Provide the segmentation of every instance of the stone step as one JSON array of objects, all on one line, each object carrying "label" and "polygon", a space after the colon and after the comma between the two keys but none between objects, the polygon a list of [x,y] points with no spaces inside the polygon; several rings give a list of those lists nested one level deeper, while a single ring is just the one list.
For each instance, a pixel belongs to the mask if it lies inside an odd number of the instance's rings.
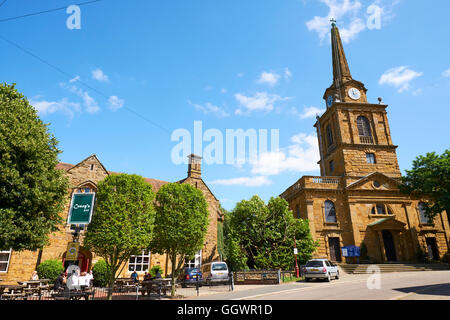
[{"label": "stone step", "polygon": [[368,267],[373,266],[378,266],[380,273],[405,272],[430,271],[446,270],[450,270],[450,264],[430,264],[426,265],[422,264],[380,264],[370,265],[366,264],[362,265],[344,265],[339,265],[341,270],[348,274],[367,274]]}]

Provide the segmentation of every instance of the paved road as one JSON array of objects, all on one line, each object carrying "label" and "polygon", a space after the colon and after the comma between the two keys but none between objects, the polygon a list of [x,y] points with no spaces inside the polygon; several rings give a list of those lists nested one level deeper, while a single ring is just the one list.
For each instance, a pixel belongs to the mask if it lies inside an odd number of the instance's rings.
[{"label": "paved road", "polygon": [[335,280],[330,283],[320,281],[316,282],[304,282],[270,286],[254,286],[247,288],[241,286],[233,292],[227,293],[212,294],[192,299],[209,300],[450,300],[450,271],[416,272],[392,273],[378,275],[381,278],[376,278],[372,275],[346,275],[341,274],[341,280]]}]

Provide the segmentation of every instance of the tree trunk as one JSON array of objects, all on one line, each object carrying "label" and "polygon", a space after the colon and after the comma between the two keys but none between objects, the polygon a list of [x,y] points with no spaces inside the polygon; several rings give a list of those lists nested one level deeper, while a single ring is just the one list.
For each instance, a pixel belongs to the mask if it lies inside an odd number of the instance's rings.
[{"label": "tree trunk", "polygon": [[172,259],[172,285],[171,296],[174,297],[175,295],[175,276],[176,254],[173,254]]},{"label": "tree trunk", "polygon": [[108,287],[107,300],[112,300],[113,288],[114,288],[115,276],[115,272],[112,272],[112,274],[110,276]]}]

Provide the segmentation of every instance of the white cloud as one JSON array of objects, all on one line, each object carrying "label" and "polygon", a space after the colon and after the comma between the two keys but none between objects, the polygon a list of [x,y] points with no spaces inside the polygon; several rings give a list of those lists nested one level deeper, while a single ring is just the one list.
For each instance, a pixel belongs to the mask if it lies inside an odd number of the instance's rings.
[{"label": "white cloud", "polygon": [[[319,0],[328,7],[329,11],[326,17],[316,16],[312,19],[306,22],[306,25],[309,31],[316,31],[321,41],[322,42],[330,33],[331,26],[330,21],[333,18],[339,21],[341,38],[344,43],[347,43],[355,38],[359,33],[365,29],[365,24],[360,16],[362,5],[359,1],[345,0]],[[344,21],[348,16],[350,20],[349,26],[345,26],[341,21]]]},{"label": "white cloud", "polygon": [[275,86],[278,82],[281,76],[275,73],[266,72],[262,72],[259,79],[258,78],[257,83],[264,84],[266,84],[270,86]]},{"label": "white cloud", "polygon": [[274,152],[268,152],[260,155],[259,159],[252,164],[252,174],[266,176],[277,175],[286,171],[291,172],[300,173],[304,172],[317,171],[319,168],[317,163],[320,157],[317,139],[316,135],[308,135],[301,133],[291,138],[291,145],[284,149]]},{"label": "white cloud", "polygon": [[86,111],[91,114],[97,113],[100,109],[99,105],[98,104],[95,99],[90,96],[89,93],[74,85],[68,85],[65,83],[60,83],[61,86],[67,89],[78,96],[83,99],[83,105]]},{"label": "white cloud", "polygon": [[317,107],[312,106],[310,107],[305,107],[302,113],[298,112],[299,111],[295,108],[292,108],[291,110],[291,114],[300,118],[300,119],[315,118],[317,114],[318,115],[320,116],[321,114],[325,112],[325,111],[326,110],[317,108]]},{"label": "white cloud", "polygon": [[285,72],[284,73],[285,79],[290,79],[292,76],[292,72],[287,68],[285,68]]},{"label": "white cloud", "polygon": [[80,112],[81,108],[80,104],[71,102],[66,98],[61,99],[63,100],[57,101],[47,101],[43,100],[39,101],[30,99],[30,103],[38,112],[41,115],[53,114],[54,113],[61,112],[65,114],[71,118],[69,119],[73,119],[75,112]]},{"label": "white cloud", "polygon": [[443,78],[444,77],[450,77],[450,68],[446,70],[442,73]]},{"label": "white cloud", "polygon": [[379,81],[379,85],[387,84],[395,87],[401,93],[410,89],[410,84],[412,80],[423,75],[423,73],[414,71],[410,69],[406,66],[399,66],[401,67],[392,68],[386,71],[381,77]]},{"label": "white cloud", "polygon": [[222,88],[220,92],[223,94],[225,94],[229,91],[225,88]]},{"label": "white cloud", "polygon": [[69,83],[73,83],[79,81],[80,80],[80,76],[76,76],[76,77],[70,80],[69,79]]},{"label": "white cloud", "polygon": [[245,177],[226,179],[221,179],[210,182],[210,184],[215,185],[235,186],[256,187],[271,185],[273,183],[265,176],[256,176],[252,177]]},{"label": "white cloud", "polygon": [[103,82],[107,82],[109,80],[107,75],[103,74],[105,73],[100,69],[96,69],[92,71],[92,78],[98,81]]},{"label": "white cloud", "polygon": [[221,108],[212,104],[208,102],[205,105],[195,104],[190,101],[187,102],[194,107],[197,110],[201,111],[205,114],[212,114],[220,118],[228,117],[229,115],[228,113]]},{"label": "white cloud", "polygon": [[110,96],[108,100],[109,104],[109,108],[114,111],[121,109],[124,105],[125,101],[124,100],[119,98],[116,96]]},{"label": "white cloud", "polygon": [[275,102],[283,101],[291,99],[287,97],[282,97],[278,95],[274,94],[270,94],[266,92],[258,92],[252,97],[246,96],[242,94],[236,94],[235,97],[236,99],[244,109],[244,110],[240,108],[236,110],[235,114],[239,115],[246,114],[250,113],[254,111],[273,111]]}]

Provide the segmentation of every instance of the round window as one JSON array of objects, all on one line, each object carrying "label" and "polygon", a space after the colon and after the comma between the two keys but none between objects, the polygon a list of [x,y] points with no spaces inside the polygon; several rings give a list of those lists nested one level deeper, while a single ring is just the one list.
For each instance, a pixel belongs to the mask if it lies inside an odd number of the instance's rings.
[{"label": "round window", "polygon": [[375,188],[379,188],[381,185],[378,181],[374,181],[373,184]]}]

